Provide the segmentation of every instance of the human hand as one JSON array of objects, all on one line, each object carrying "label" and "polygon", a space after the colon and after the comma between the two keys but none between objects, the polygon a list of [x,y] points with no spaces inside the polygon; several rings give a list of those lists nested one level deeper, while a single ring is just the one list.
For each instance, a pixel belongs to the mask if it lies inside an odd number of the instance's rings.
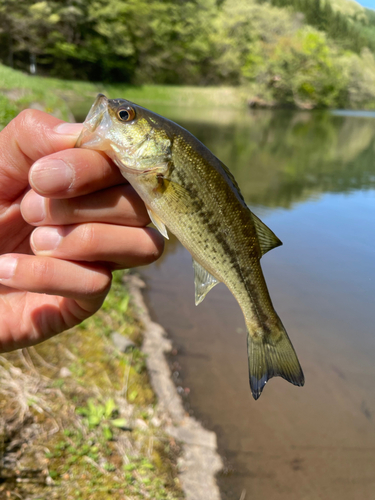
[{"label": "human hand", "polygon": [[79,323],[99,309],[110,287],[112,270],[148,264],[159,257],[163,248],[163,239],[156,230],[144,227],[150,222],[143,203],[115,166],[105,155],[91,150],[73,149],[81,129],[82,124],[67,124],[41,111],[27,110],[14,119],[0,134],[0,351],[6,351],[38,343]]}]

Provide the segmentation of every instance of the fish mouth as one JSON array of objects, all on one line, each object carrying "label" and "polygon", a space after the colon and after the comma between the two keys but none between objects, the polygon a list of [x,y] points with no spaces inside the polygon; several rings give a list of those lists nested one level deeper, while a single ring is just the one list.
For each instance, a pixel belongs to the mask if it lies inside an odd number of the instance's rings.
[{"label": "fish mouth", "polygon": [[119,103],[123,102],[128,103],[123,99],[117,99],[109,100],[104,94],[98,94],[83,124],[83,128],[77,140],[75,147],[80,148],[91,149],[99,151],[104,151],[107,155],[118,167],[123,174],[132,174],[140,175],[163,171],[165,170],[164,156],[155,164],[151,164],[146,168],[137,168],[137,164],[136,151],[149,139],[145,138],[137,144],[128,147],[122,146],[122,154],[119,158],[119,148],[116,139],[111,132],[114,126],[113,115]]},{"label": "fish mouth", "polygon": [[107,132],[111,125],[111,120],[108,111],[108,98],[103,94],[98,94],[83,124],[83,128],[77,141],[75,147],[80,148],[89,148],[102,149],[101,146],[105,136],[106,130]]}]

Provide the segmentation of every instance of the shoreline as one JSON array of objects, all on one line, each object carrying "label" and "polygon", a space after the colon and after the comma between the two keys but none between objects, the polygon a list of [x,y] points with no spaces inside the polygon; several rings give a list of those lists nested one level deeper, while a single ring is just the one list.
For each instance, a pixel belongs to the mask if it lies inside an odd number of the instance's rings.
[{"label": "shoreline", "polygon": [[158,399],[158,404],[169,417],[169,422],[164,431],[181,443],[183,452],[178,461],[178,474],[186,500],[220,500],[221,496],[216,480],[216,475],[223,467],[223,462],[217,451],[217,438],[215,433],[204,429],[200,423],[185,412],[182,401],[172,380],[170,369],[165,354],[171,351],[172,344],[162,326],[152,321],[143,297],[142,290],[146,285],[139,276],[133,274],[124,276],[124,280],[129,290],[131,298],[136,309],[136,313],[144,328],[142,350],[147,355],[146,363],[152,387]]}]

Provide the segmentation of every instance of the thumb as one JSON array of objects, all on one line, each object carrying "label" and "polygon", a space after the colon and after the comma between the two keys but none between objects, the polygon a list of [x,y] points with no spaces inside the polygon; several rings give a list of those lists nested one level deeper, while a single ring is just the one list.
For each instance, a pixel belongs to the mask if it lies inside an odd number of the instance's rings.
[{"label": "thumb", "polygon": [[32,109],[23,111],[0,132],[0,198],[9,201],[16,199],[25,189],[28,185],[28,173],[31,166],[35,161],[45,156],[61,150],[73,148],[82,128],[82,124],[64,122],[44,112]]}]

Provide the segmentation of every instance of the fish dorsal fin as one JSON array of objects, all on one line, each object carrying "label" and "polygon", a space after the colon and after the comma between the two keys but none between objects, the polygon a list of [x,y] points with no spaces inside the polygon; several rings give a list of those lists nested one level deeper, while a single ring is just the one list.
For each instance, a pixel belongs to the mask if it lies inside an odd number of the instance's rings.
[{"label": "fish dorsal fin", "polygon": [[[261,251],[261,257],[270,250],[279,246],[283,244],[276,235],[252,212],[251,212],[257,233]],[[225,175],[232,185],[235,193],[243,205],[248,208],[237,183],[233,175],[227,166],[220,161],[220,165]]]},{"label": "fish dorsal fin", "polygon": [[279,239],[255,214],[251,212],[255,226],[256,230],[261,251],[261,257],[270,250],[283,244]]},{"label": "fish dorsal fin", "polygon": [[222,172],[227,179],[232,185],[234,191],[237,197],[243,205],[243,206],[247,207],[246,203],[243,196],[241,192],[238,184],[235,178],[232,173],[226,165],[218,159],[217,159],[223,172]]},{"label": "fish dorsal fin", "polygon": [[168,233],[165,225],[159,217],[152,209],[147,206],[146,207],[151,221],[163,236],[167,239],[169,239]]},{"label": "fish dorsal fin", "polygon": [[195,306],[199,305],[204,299],[207,294],[219,281],[197,262],[193,258],[193,265],[195,276]]}]

